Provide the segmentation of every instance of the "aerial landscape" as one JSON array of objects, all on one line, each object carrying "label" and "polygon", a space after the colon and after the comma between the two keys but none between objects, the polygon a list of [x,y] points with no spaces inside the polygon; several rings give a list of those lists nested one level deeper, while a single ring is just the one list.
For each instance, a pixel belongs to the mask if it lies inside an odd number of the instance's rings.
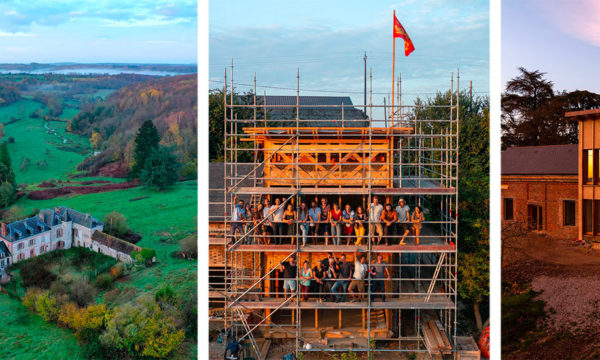
[{"label": "aerial landscape", "polygon": [[3,20],[0,29],[7,49],[0,56],[0,294],[3,324],[0,328],[0,359],[195,359],[197,351],[197,128],[196,1],[136,3],[118,10],[105,8],[106,4],[83,2],[49,5],[33,2],[26,6],[15,1],[2,4]]},{"label": "aerial landscape", "polygon": [[[195,353],[195,316],[191,316],[196,306],[196,261],[190,261],[196,251],[185,246],[196,243],[196,79],[194,74],[164,77],[131,74],[105,75],[34,74],[0,74],[0,119],[3,135],[3,149],[7,147],[14,174],[14,183],[7,187],[15,191],[11,196],[5,186],[2,191],[2,221],[7,224],[37,215],[40,209],[52,209],[61,206],[91,215],[104,223],[104,230],[155,253],[155,261],[145,265],[136,261],[120,267],[115,259],[99,254],[83,254],[80,248],[61,250],[21,261],[6,269],[11,280],[3,285],[0,306],[8,316],[0,338],[4,339],[2,349],[13,355],[18,351],[26,358],[41,348],[56,348],[57,353],[67,351],[85,359],[87,352],[99,351],[106,346],[88,342],[82,331],[66,330],[59,314],[45,318],[43,310],[29,311],[24,302],[34,291],[42,291],[59,303],[72,298],[75,284],[84,285],[90,297],[78,305],[102,304],[116,316],[120,305],[148,302],[155,307],[163,300],[167,306],[153,315],[173,328],[162,335],[174,336],[172,350],[184,342],[190,356]],[[145,119],[154,119],[161,148],[170,149],[168,155],[177,159],[176,176],[168,187],[153,183],[142,183],[130,173],[131,164],[135,164],[135,138]],[[146,294],[164,293],[164,300],[158,295],[146,299]],[[20,342],[12,341],[21,332]]]}]

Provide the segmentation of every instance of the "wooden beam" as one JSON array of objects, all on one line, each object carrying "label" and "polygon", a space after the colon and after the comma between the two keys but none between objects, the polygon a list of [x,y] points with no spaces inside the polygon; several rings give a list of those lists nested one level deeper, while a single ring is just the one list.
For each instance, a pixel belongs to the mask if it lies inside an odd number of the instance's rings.
[{"label": "wooden beam", "polygon": [[318,329],[318,309],[315,309],[315,329]]},{"label": "wooden beam", "polygon": [[338,328],[341,329],[342,329],[342,312],[340,308],[338,311]]}]

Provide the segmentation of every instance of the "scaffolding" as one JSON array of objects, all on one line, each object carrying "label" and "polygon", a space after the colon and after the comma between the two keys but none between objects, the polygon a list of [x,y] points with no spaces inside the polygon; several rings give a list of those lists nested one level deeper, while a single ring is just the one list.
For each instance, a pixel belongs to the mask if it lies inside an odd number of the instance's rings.
[{"label": "scaffolding", "polygon": [[[457,317],[457,240],[459,92],[459,75],[450,79],[450,104],[433,106],[383,105],[373,105],[371,84],[369,88],[369,104],[343,104],[339,105],[301,104],[300,73],[296,76],[296,102],[292,105],[267,104],[267,96],[257,95],[255,74],[253,94],[242,98],[233,94],[233,61],[228,82],[226,69],[223,88],[224,128],[223,198],[218,200],[225,211],[221,219],[222,283],[209,285],[224,303],[224,324],[235,339],[246,339],[255,359],[263,359],[270,340],[288,338],[297,353],[354,351],[375,354],[390,352],[426,352],[456,357]],[[387,279],[368,274],[361,282],[325,278],[306,296],[299,285],[306,282],[305,260],[310,269],[331,256],[338,265],[343,253],[350,264],[364,256],[364,264],[368,270],[374,269],[378,256],[384,259]],[[367,230],[359,243],[355,231],[339,233],[339,228],[326,222],[305,225],[306,211],[298,209],[302,203],[320,202],[325,198],[330,206],[362,208],[367,215],[363,225]],[[395,206],[399,198],[404,199],[413,215],[416,205],[422,210],[426,220],[387,226],[375,220],[377,209],[372,208],[374,202]],[[261,204],[275,203],[268,214],[232,224],[231,216],[239,200],[244,200],[255,213]],[[282,269],[292,258],[296,258],[296,272],[293,278],[283,278]],[[282,222],[275,222],[274,212],[286,209],[297,212]],[[358,119],[345,117],[349,110],[363,108],[368,112]],[[317,117],[326,109],[339,114],[339,118]],[[295,282],[295,289],[281,291],[288,279]],[[383,119],[373,118],[373,112],[383,112]],[[303,117],[309,107],[312,111],[310,120]],[[421,228],[418,237],[413,226]],[[382,238],[379,227],[386,232]],[[355,291],[346,290],[349,284]]]}]

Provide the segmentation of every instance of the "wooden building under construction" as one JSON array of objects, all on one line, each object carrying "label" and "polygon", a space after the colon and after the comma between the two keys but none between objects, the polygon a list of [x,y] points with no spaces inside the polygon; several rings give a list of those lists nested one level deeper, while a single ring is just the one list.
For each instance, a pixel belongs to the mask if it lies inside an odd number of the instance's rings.
[{"label": "wooden building under construction", "polygon": [[[349,119],[343,116],[355,106],[351,104],[309,105],[313,108],[339,109],[340,119],[302,119],[302,105],[299,88],[293,105],[269,105],[259,95],[244,103],[235,100],[226,78],[224,88],[224,107],[225,151],[223,164],[211,165],[211,171],[222,171],[222,190],[211,195],[211,201],[220,206],[212,218],[210,243],[212,307],[224,309],[220,316],[235,338],[245,340],[254,358],[263,359],[272,341],[287,341],[293,351],[305,353],[355,351],[382,355],[388,352],[425,352],[455,356],[457,348],[457,235],[458,163],[458,78],[450,83],[451,102],[448,106],[420,107],[365,104],[366,114]],[[324,233],[310,236],[304,247],[299,232],[287,232],[281,243],[267,240],[271,235],[256,235],[267,220],[251,223],[237,236],[230,235],[231,215],[237,200],[243,199],[255,209],[266,200],[280,199],[282,209],[291,204],[295,211],[302,202],[321,201],[324,197],[331,204],[362,206],[367,213],[376,196],[381,204],[391,203],[394,209],[402,197],[412,210],[417,206],[424,210],[425,217],[419,238],[411,231],[403,245],[399,244],[401,234],[387,236],[388,244],[376,242],[377,233],[366,231],[363,242],[356,246],[355,235],[344,236],[338,246],[332,241],[326,242]],[[365,296],[359,301],[350,301],[350,293],[345,302],[319,301],[319,297],[330,297],[331,293],[324,294],[312,293],[304,300],[298,285],[292,293],[285,294],[280,264],[294,257],[298,264],[295,282],[300,281],[302,264],[307,260],[311,269],[329,257],[339,259],[343,253],[352,265],[355,251],[365,258],[369,269],[379,254],[383,257],[390,275],[385,281],[383,302],[381,290],[372,294],[373,278],[365,278]],[[267,109],[280,108],[296,114],[295,119],[279,118]],[[240,118],[238,113],[245,113],[247,118]]]}]

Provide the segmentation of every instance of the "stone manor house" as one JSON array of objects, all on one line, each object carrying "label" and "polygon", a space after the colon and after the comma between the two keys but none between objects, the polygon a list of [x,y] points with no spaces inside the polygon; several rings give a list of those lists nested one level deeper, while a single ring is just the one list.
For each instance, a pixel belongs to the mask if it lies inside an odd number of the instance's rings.
[{"label": "stone manor house", "polygon": [[0,238],[0,280],[7,275],[4,270],[11,264],[51,251],[70,248],[74,246],[87,248],[95,252],[99,252],[125,262],[131,262],[131,252],[142,250],[137,246],[102,232],[104,224],[89,214],[85,214],[67,207],[57,207],[53,209],[45,209],[40,211],[37,216],[13,222],[9,224],[1,223]]}]

